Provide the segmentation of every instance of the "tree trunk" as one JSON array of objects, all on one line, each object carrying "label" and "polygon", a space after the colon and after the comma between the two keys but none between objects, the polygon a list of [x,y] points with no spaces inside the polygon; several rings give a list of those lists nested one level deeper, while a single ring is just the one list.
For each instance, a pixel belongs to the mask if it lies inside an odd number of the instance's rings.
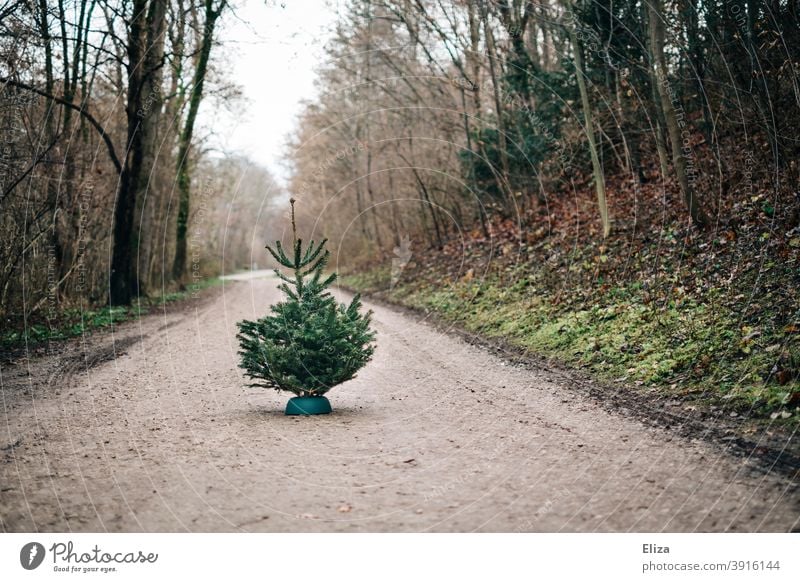
[{"label": "tree trunk", "polygon": [[655,125],[655,140],[662,180],[666,180],[669,173],[669,165],[668,156],[666,148],[666,137],[664,133],[664,118],[657,86],[658,81],[656,77],[652,75],[651,84],[651,89],[654,113]]},{"label": "tree trunk", "polygon": [[[655,121],[655,135],[654,135],[659,163],[660,172],[662,181],[666,180],[669,174],[669,157],[667,152],[666,137],[664,133],[665,122],[660,97],[658,91],[658,81],[652,65],[654,58],[651,43],[648,42],[647,49],[647,56],[651,64],[648,70],[649,72],[653,117]],[[647,26],[649,32],[649,21],[651,17],[648,5],[643,4],[641,7],[641,16],[643,23]]]},{"label": "tree trunk", "polygon": [[671,144],[673,163],[678,181],[688,210],[693,222],[699,226],[705,225],[707,220],[700,201],[688,179],[686,160],[682,151],[681,128],[684,124],[683,119],[683,108],[678,102],[678,107],[681,112],[681,121],[679,122],[674,103],[679,99],[669,85],[668,73],[664,51],[664,36],[663,9],[660,0],[651,0],[649,11],[649,40],[654,61],[655,75],[653,81],[659,96],[664,117]]},{"label": "tree trunk", "polygon": [[[45,60],[45,92],[49,95],[54,95],[54,88],[52,46],[52,38],[49,27],[47,0],[39,0],[39,26],[44,46]],[[47,98],[47,107],[45,121],[45,139],[48,143],[55,134],[53,119],[54,109],[55,102],[51,99]]]},{"label": "tree trunk", "polygon": [[152,153],[154,146],[153,123],[144,123],[148,116],[154,114],[153,109],[161,105],[153,100],[160,99],[160,69],[164,43],[166,0],[134,0],[127,52],[128,56],[129,77],[126,103],[128,149],[122,173],[115,207],[110,286],[110,301],[112,305],[128,304],[140,291],[137,259],[139,252],[140,226],[136,211],[141,196],[145,194],[152,167]]},{"label": "tree trunk", "polygon": [[584,74],[582,47],[578,41],[573,27],[568,25],[568,33],[574,49],[576,76],[582,103],[586,133],[591,157],[598,207],[602,223],[603,238],[609,237],[611,229],[606,197],[603,168],[600,162],[593,126],[593,116]]},{"label": "tree trunk", "polygon": [[502,179],[501,190],[505,197],[507,210],[511,210],[513,198],[510,187],[510,171],[509,166],[506,133],[503,115],[503,108],[497,71],[496,56],[496,48],[487,11],[483,2],[483,16],[484,32],[489,65],[489,69],[493,88],[493,94],[496,112],[498,139],[498,146],[501,168]]},{"label": "tree trunk", "polygon": [[[79,259],[77,246],[79,238],[79,219],[77,212],[79,205],[74,194],[76,178],[76,162],[84,149],[80,146],[72,127],[72,109],[68,107],[64,109],[63,124],[63,134],[68,140],[68,148],[63,157],[64,169],[60,183],[63,187],[58,197],[58,221],[54,221],[60,226],[59,243],[57,253],[59,261],[58,280],[62,281],[66,279]],[[86,50],[83,44],[84,30],[89,28],[91,15],[95,4],[89,6],[87,15],[87,0],[80,0],[78,18],[75,26],[73,50],[71,59],[64,57],[64,80],[63,99],[70,105],[75,103],[80,74],[80,66],[83,59],[82,55]],[[59,13],[63,15],[63,1],[59,0]],[[66,34],[66,24],[62,21],[62,34]],[[83,131],[77,135],[85,136],[87,132]],[[82,117],[81,124],[85,125]]]},{"label": "tree trunk", "polygon": [[[45,92],[49,95],[54,95],[54,89],[52,37],[48,20],[48,9],[46,0],[40,0],[38,7],[38,24],[44,46],[45,62]],[[52,214],[52,222],[50,230],[50,243],[54,252],[59,272],[62,261],[62,252],[58,226],[58,193],[51,178],[49,166],[44,166],[47,207]],[[56,139],[56,133],[54,121],[55,109],[55,101],[51,98],[46,98],[47,105],[45,115],[43,134],[40,138],[40,143],[47,144],[43,147],[49,149]],[[56,285],[47,291],[54,296],[57,292]],[[60,276],[55,279],[60,281]]]},{"label": "tree trunk", "polygon": [[367,43],[364,57],[366,61],[366,70],[365,87],[367,92],[365,101],[367,112],[365,116],[366,134],[365,142],[366,152],[366,188],[369,199],[373,230],[378,251],[377,255],[381,256],[383,252],[383,244],[378,222],[378,206],[376,202],[373,188],[372,169],[372,150],[371,131],[373,110],[372,103],[372,53],[373,49],[372,36],[372,28],[373,22],[371,0],[367,1]]},{"label": "tree trunk", "polygon": [[182,283],[185,275],[187,259],[187,238],[190,203],[191,182],[188,156],[189,157],[192,137],[197,115],[202,98],[204,82],[213,41],[213,36],[216,23],[226,4],[226,0],[221,0],[218,6],[215,10],[212,0],[205,0],[205,25],[202,36],[200,54],[193,77],[192,88],[189,98],[189,109],[179,141],[177,164],[177,180],[179,195],[179,202],[176,237],[176,251],[173,266],[173,278]]}]

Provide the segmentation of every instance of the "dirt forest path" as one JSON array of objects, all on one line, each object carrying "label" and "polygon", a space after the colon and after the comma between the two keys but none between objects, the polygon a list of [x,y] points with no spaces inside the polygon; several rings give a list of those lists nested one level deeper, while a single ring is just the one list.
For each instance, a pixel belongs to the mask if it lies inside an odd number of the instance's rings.
[{"label": "dirt forest path", "polygon": [[6,365],[2,371],[5,426],[0,427],[0,530],[15,531],[788,531],[798,527],[797,490],[788,478],[757,471],[750,463],[703,442],[692,441],[609,411],[542,372],[525,370],[404,314],[374,305],[378,344],[375,358],[354,380],[330,392],[334,414],[312,418],[284,417],[285,394],[246,387],[237,367],[235,321],[262,315],[279,296],[274,278],[231,282],[213,299],[177,314],[148,316],[117,331],[113,343],[87,372],[83,355],[48,371],[29,362]]}]

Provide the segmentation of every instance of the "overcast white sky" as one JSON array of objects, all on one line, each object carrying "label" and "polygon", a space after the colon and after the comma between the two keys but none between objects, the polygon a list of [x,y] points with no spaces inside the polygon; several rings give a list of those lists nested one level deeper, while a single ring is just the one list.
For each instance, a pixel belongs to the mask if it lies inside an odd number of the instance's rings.
[{"label": "overcast white sky", "polygon": [[240,153],[267,167],[283,183],[288,173],[281,162],[285,149],[286,136],[292,129],[302,100],[314,96],[315,67],[324,61],[323,47],[336,20],[336,0],[238,0],[235,4],[235,15],[227,13],[218,37],[226,46],[220,54],[224,60],[216,64],[227,76],[241,86],[246,99],[245,110],[233,115],[210,106],[210,99],[201,111],[203,126],[212,127],[216,134],[212,145],[228,153]]}]

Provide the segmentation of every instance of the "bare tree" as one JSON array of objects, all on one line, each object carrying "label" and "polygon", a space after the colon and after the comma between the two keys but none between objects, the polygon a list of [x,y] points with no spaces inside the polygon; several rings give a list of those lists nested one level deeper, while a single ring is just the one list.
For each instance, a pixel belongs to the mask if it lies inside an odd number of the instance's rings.
[{"label": "bare tree", "polygon": [[190,207],[191,177],[189,169],[189,159],[196,120],[203,94],[203,90],[217,22],[227,4],[227,0],[219,0],[216,4],[211,0],[204,0],[204,21],[200,41],[200,52],[194,71],[188,102],[188,111],[179,137],[176,173],[179,196],[179,202],[177,222],[176,247],[172,276],[179,281],[185,276],[187,255],[187,226]]},{"label": "bare tree", "polygon": [[680,126],[686,123],[685,116],[676,91],[670,84],[664,49],[665,42],[664,35],[664,16],[661,0],[652,0],[649,4],[649,39],[651,52],[654,60],[652,82],[656,89],[667,128],[672,154],[673,167],[689,213],[693,222],[699,226],[705,225],[707,221],[702,205],[687,174],[687,161],[683,151],[683,140]]}]

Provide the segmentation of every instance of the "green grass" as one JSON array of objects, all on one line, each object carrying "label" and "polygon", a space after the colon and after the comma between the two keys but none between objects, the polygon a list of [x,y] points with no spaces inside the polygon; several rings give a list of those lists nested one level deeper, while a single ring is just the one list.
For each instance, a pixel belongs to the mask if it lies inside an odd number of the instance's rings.
[{"label": "green grass", "polygon": [[800,342],[797,334],[763,322],[758,328],[741,324],[735,315],[716,303],[713,289],[702,298],[677,296],[665,305],[646,304],[640,284],[609,289],[592,297],[589,306],[571,304],[534,289],[529,276],[519,273],[491,276],[481,281],[407,281],[389,290],[387,270],[383,269],[341,277],[343,285],[366,292],[376,292],[388,299],[414,308],[431,311],[446,320],[489,338],[499,338],[537,355],[553,358],[584,369],[607,381],[618,381],[639,389],[654,389],[659,393],[711,405],[724,405],[726,411],[756,417],[792,414],[789,422],[796,422],[799,416],[796,405],[800,390],[796,376],[780,385],[773,372],[780,361],[796,371],[800,358]]},{"label": "green grass", "polygon": [[60,311],[54,319],[48,322],[38,321],[22,329],[4,330],[0,336],[0,348],[10,349],[24,347],[34,347],[47,342],[63,340],[89,333],[94,330],[105,328],[146,315],[155,308],[191,298],[195,294],[205,289],[222,284],[222,280],[218,278],[210,278],[191,285],[186,290],[167,293],[140,299],[131,306],[105,306],[86,309],[68,308]]}]

